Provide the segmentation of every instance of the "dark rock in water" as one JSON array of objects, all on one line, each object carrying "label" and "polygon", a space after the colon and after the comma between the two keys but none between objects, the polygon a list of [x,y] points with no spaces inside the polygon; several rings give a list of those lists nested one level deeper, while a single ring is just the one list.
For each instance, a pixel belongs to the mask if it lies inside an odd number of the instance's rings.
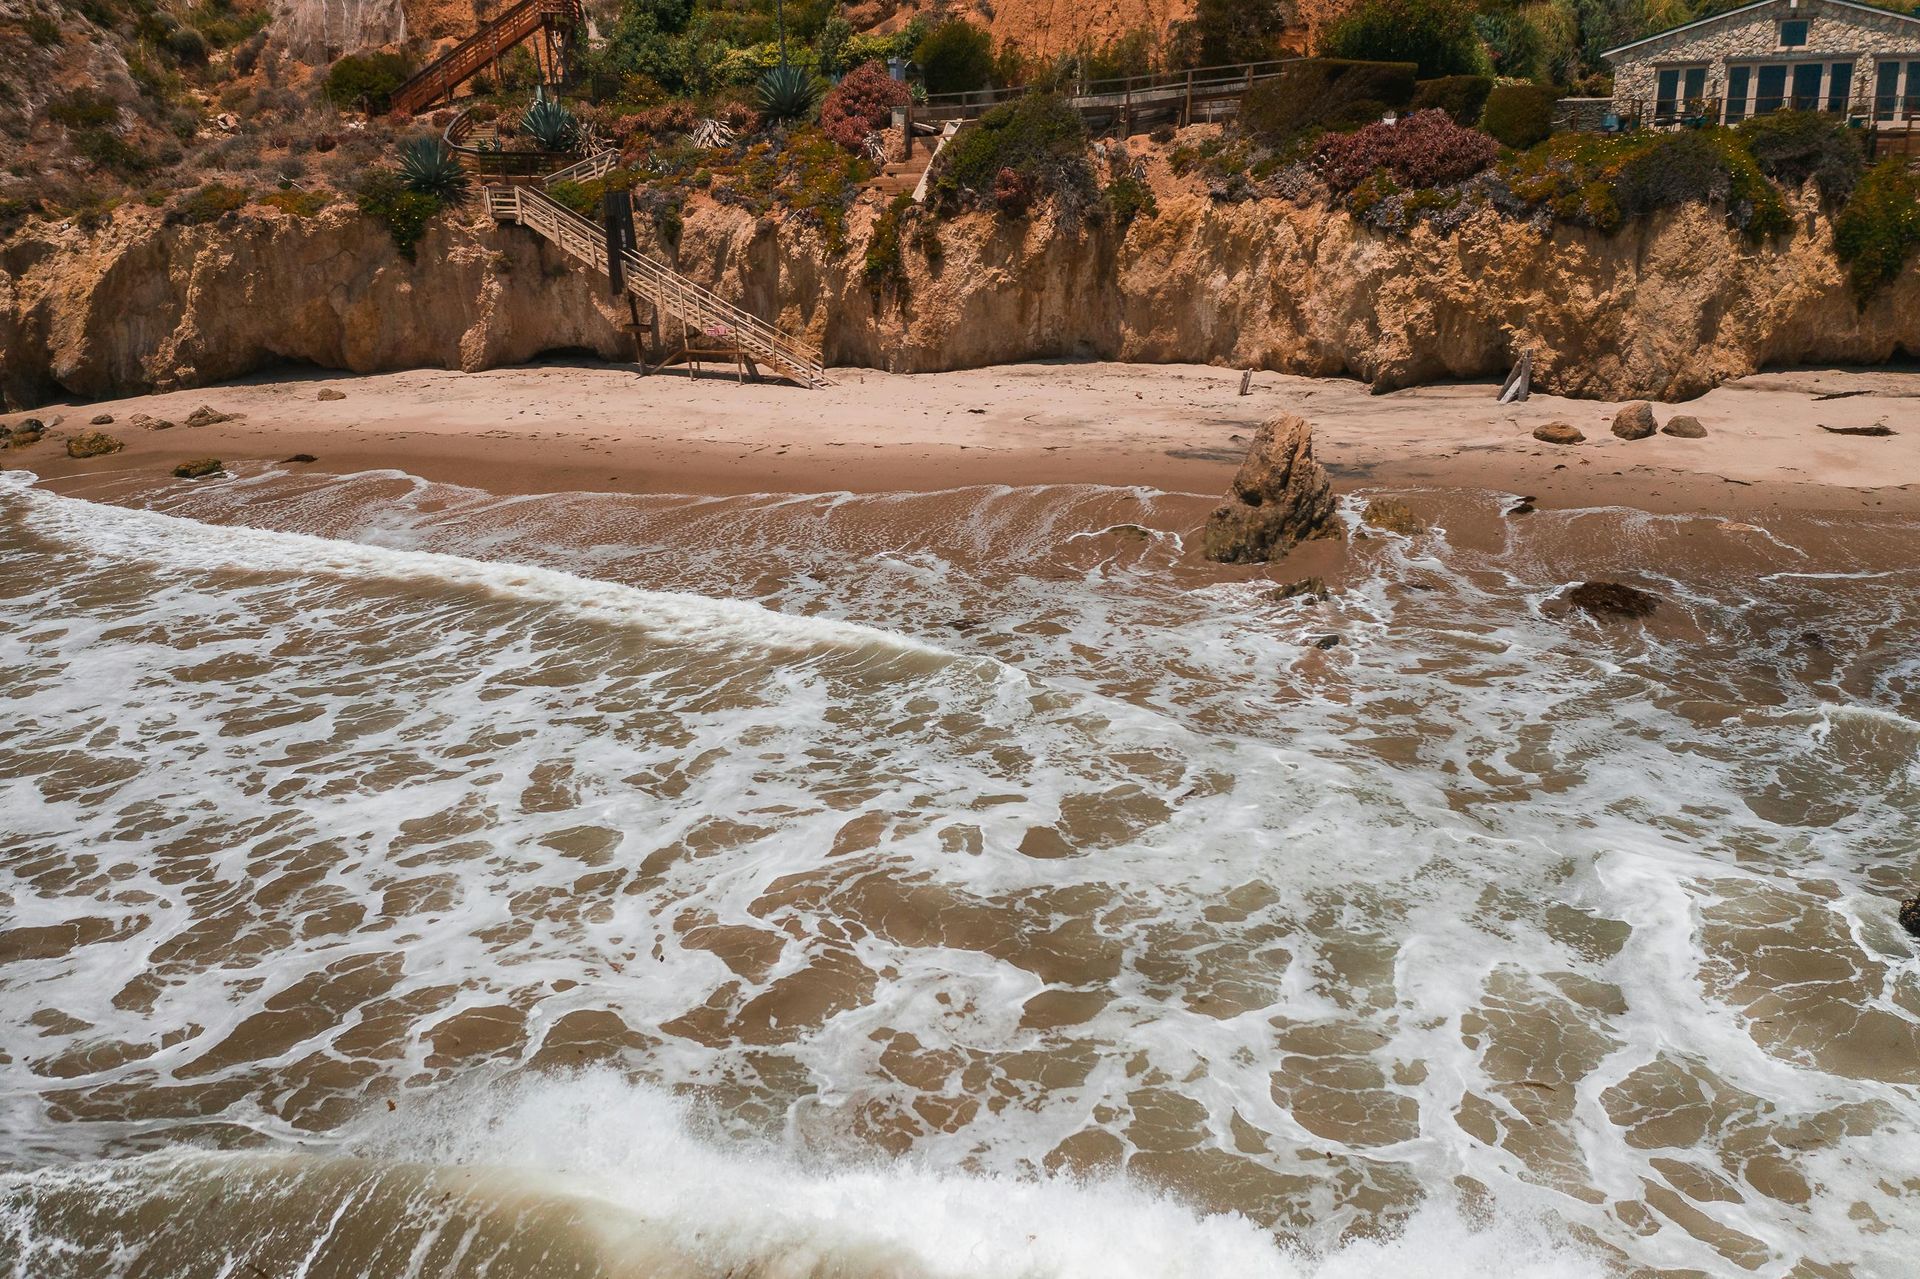
[{"label": "dark rock in water", "polygon": [[1612,433],[1618,437],[1627,440],[1645,439],[1655,433],[1656,421],[1652,405],[1645,401],[1633,401],[1623,406],[1617,413],[1612,424]]},{"label": "dark rock in water", "polygon": [[1704,438],[1708,432],[1695,416],[1681,415],[1671,418],[1665,426],[1661,428],[1663,434],[1676,438],[1695,439]]},{"label": "dark rock in water", "polygon": [[1279,558],[1300,541],[1339,533],[1333,519],[1335,505],[1328,474],[1312,456],[1312,427],[1303,419],[1293,415],[1282,415],[1260,426],[1236,475],[1226,501],[1209,515],[1203,534],[1203,554],[1210,560],[1232,563],[1264,562]]},{"label": "dark rock in water", "polygon": [[283,460],[282,464],[303,463],[312,463],[317,461],[317,458],[313,455],[305,453],[298,453]]},{"label": "dark rock in water", "polygon": [[1103,530],[1107,533],[1134,540],[1146,541],[1151,539],[1151,531],[1137,524],[1119,524]]},{"label": "dark rock in water", "polygon": [[172,471],[175,478],[195,479],[222,472],[223,466],[221,460],[213,458],[203,458],[180,463]]},{"label": "dark rock in water", "polygon": [[320,401],[338,401],[346,398],[344,393],[331,388],[323,388],[318,393],[316,398]]},{"label": "dark rock in water", "polygon": [[1508,516],[1514,516],[1534,513],[1537,509],[1534,504],[1536,500],[1533,496],[1524,496],[1504,513]]},{"label": "dark rock in water", "polygon": [[90,424],[96,426],[101,426],[113,424],[115,420],[113,414],[101,413],[90,419]]},{"label": "dark rock in water", "polygon": [[1877,423],[1869,426],[1859,427],[1831,427],[1823,424],[1819,426],[1823,432],[1842,435],[1870,437],[1888,437],[1897,433],[1883,423]]},{"label": "dark rock in water", "polygon": [[77,459],[97,457],[120,451],[124,446],[118,439],[100,431],[89,431],[68,439],[66,449],[68,456]]},{"label": "dark rock in water", "polygon": [[1534,439],[1553,444],[1576,444],[1585,440],[1584,434],[1570,424],[1559,422],[1545,424],[1533,430],[1532,435]]},{"label": "dark rock in water", "polygon": [[1914,937],[1920,937],[1920,894],[1914,894],[1901,903],[1897,917],[1902,928]]},{"label": "dark rock in water", "polygon": [[1823,633],[1817,630],[1808,630],[1801,633],[1797,638],[1800,643],[1809,647],[1823,650],[1827,649],[1827,640]]},{"label": "dark rock in water", "polygon": [[188,427],[197,427],[211,425],[231,420],[238,415],[218,411],[209,406],[203,405],[188,415],[185,421]]},{"label": "dark rock in water", "polygon": [[1594,616],[1624,618],[1642,618],[1652,615],[1661,600],[1655,595],[1621,583],[1603,581],[1587,581],[1573,587],[1565,597],[1570,604]]},{"label": "dark rock in water", "polygon": [[1282,602],[1293,598],[1308,597],[1317,600],[1326,600],[1329,596],[1329,591],[1320,577],[1312,576],[1277,586],[1265,593],[1264,599],[1274,602]]},{"label": "dark rock in water", "polygon": [[1428,524],[1416,515],[1402,502],[1396,499],[1383,497],[1370,500],[1363,516],[1364,522],[1370,526],[1410,536],[1427,530]]},{"label": "dark rock in water", "polygon": [[1340,636],[1336,634],[1329,634],[1315,638],[1312,642],[1313,646],[1322,650],[1328,650],[1339,645],[1342,641]]}]

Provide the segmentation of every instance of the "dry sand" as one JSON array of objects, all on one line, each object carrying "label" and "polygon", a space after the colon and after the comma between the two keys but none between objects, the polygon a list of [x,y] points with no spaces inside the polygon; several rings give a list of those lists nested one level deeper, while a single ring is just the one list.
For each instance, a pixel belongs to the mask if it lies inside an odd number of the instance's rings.
[{"label": "dry sand", "polygon": [[[1537,396],[1524,405],[1498,406],[1491,384],[1436,385],[1375,397],[1358,381],[1255,374],[1251,395],[1238,396],[1239,372],[1211,367],[1058,362],[912,376],[846,369],[822,392],[673,373],[642,377],[618,366],[551,364],[470,374],[428,370],[364,376],[287,373],[218,387],[32,412],[55,427],[43,444],[0,455],[0,465],[32,470],[64,492],[123,491],[134,478],[164,480],[178,461],[213,456],[233,465],[315,454],[314,469],[337,472],[390,468],[503,493],[582,490],[689,493],[930,491],[975,484],[1101,483],[1205,494],[1222,493],[1254,426],[1279,411],[1298,411],[1316,425],[1316,449],[1341,488],[1468,487],[1532,495],[1540,506],[1623,505],[1658,511],[1846,510],[1920,514],[1920,370],[1810,370],[1754,375],[1681,406],[1656,406],[1661,422],[1679,412],[1700,418],[1708,438],[1619,441],[1608,430],[1615,404]],[[126,449],[91,461],[68,459],[61,440],[104,411]],[[200,404],[244,416],[221,425],[153,430],[129,423],[138,411],[180,423]],[[1550,446],[1531,439],[1532,428],[1551,421],[1571,422],[1588,436],[1581,445]],[[1831,434],[1819,428],[1881,425],[1897,433],[1880,437]]]}]

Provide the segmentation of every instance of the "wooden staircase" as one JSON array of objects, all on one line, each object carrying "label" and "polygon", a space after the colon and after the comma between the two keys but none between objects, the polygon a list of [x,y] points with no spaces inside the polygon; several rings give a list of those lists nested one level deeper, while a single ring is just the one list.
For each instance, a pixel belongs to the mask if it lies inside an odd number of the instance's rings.
[{"label": "wooden staircase", "polygon": [[[794,338],[675,271],[630,250],[622,255],[625,289],[632,297],[653,304],[656,325],[664,315],[678,319],[689,334],[734,345],[743,358],[770,368],[801,386],[818,389],[832,384],[817,353]],[[534,230],[575,260],[604,276],[609,268],[608,251],[604,231],[527,185],[486,187],[485,198],[490,214],[498,221],[516,223]]]},{"label": "wooden staircase", "polygon": [[[580,0],[519,0],[480,27],[476,32],[402,84],[391,96],[392,111],[411,115],[451,95],[454,89],[536,32],[545,30],[552,49],[559,50],[575,31],[584,29],[585,14]],[[551,67],[550,76],[557,77],[558,67]]]}]

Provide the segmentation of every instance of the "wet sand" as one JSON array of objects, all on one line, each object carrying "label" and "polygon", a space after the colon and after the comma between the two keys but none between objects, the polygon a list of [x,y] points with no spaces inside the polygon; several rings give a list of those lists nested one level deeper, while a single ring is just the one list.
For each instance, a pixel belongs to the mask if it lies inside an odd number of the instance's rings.
[{"label": "wet sand", "polygon": [[[178,461],[213,456],[235,466],[313,454],[308,469],[335,474],[386,468],[502,494],[599,491],[728,495],[759,492],[926,492],[980,484],[1096,483],[1205,494],[1222,492],[1255,425],[1280,411],[1300,412],[1315,424],[1317,451],[1341,487],[1465,487],[1528,494],[1544,509],[1616,504],[1655,512],[1804,510],[1920,513],[1920,369],[1808,370],[1753,375],[1683,405],[1656,405],[1659,420],[1690,413],[1708,428],[1707,439],[1618,440],[1607,430],[1617,404],[1536,395],[1524,405],[1497,405],[1492,384],[1448,384],[1374,396],[1358,381],[1255,374],[1251,395],[1238,395],[1240,372],[1222,368],[1061,362],[911,376],[847,369],[823,392],[672,373],[645,378],[609,365],[550,364],[472,374],[431,370],[363,376],[283,373],[211,388],[33,411],[54,428],[42,444],[6,453],[0,464],[32,470],[61,491],[84,496],[167,478]],[[68,459],[61,441],[106,412],[125,450],[93,460]],[[1533,427],[1568,421],[1588,436],[1579,446],[1552,446],[1532,439]],[[241,416],[207,428],[182,423],[200,404]],[[182,424],[159,432],[129,422],[136,412]],[[1829,433],[1822,428],[1891,428],[1888,437]]]}]

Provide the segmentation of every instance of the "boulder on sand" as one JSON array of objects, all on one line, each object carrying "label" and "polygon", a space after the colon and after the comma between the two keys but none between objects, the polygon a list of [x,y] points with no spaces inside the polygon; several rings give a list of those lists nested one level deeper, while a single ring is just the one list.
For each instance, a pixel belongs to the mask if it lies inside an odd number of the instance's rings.
[{"label": "boulder on sand", "polygon": [[316,398],[320,401],[337,401],[346,399],[345,393],[331,388],[323,388],[318,393]]},{"label": "boulder on sand", "polygon": [[124,447],[121,441],[101,431],[90,431],[68,438],[66,450],[69,457],[79,459],[96,457],[117,452]]},{"label": "boulder on sand", "polygon": [[1300,541],[1339,533],[1332,521],[1335,505],[1328,474],[1312,456],[1312,426],[1302,418],[1286,413],[1260,426],[1223,502],[1209,516],[1203,534],[1203,553],[1208,559],[1230,563],[1266,562],[1281,557]]},{"label": "boulder on sand", "polygon": [[1691,439],[1705,438],[1707,431],[1696,417],[1689,415],[1680,415],[1670,419],[1662,429],[1662,433],[1673,437]]},{"label": "boulder on sand", "polygon": [[1613,435],[1626,440],[1636,440],[1650,437],[1656,430],[1656,422],[1652,405],[1645,401],[1633,401],[1623,406],[1616,414],[1611,427]]},{"label": "boulder on sand", "polygon": [[224,468],[221,460],[213,458],[204,458],[179,463],[173,470],[174,478],[195,479],[221,472]]},{"label": "boulder on sand", "polygon": [[189,414],[185,420],[187,427],[198,427],[216,424],[231,420],[237,415],[218,411],[204,404]]},{"label": "boulder on sand", "polygon": [[112,414],[106,413],[101,413],[96,415],[90,420],[90,424],[96,426],[101,426],[113,424],[115,419]]},{"label": "boulder on sand", "polygon": [[1570,424],[1554,421],[1535,428],[1531,433],[1534,439],[1553,444],[1577,444],[1585,439],[1584,434]]}]

